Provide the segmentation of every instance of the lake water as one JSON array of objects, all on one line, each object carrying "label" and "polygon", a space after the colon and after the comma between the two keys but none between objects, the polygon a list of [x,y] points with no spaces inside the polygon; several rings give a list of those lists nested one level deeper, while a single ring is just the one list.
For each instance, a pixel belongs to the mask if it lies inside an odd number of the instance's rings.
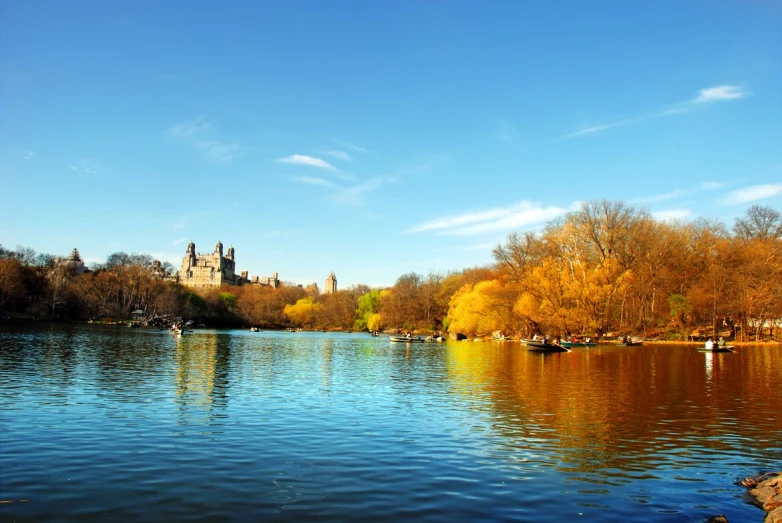
[{"label": "lake water", "polygon": [[44,325],[30,328],[0,326],[0,496],[2,521],[395,521],[700,522],[710,515],[725,514],[732,523],[763,520],[763,512],[752,504],[737,480],[782,467],[782,349],[774,347],[745,348],[734,354],[704,354],[689,346],[598,347],[561,354],[536,354],[515,343],[396,344],[361,333],[201,331],[178,338],[161,331],[115,327]]}]

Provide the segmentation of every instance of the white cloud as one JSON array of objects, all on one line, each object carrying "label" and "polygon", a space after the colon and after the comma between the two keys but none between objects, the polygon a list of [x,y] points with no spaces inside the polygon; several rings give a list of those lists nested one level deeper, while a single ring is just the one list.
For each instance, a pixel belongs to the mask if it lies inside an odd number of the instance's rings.
[{"label": "white cloud", "polygon": [[563,136],[562,138],[565,139],[586,135],[622,126],[639,121],[639,119],[634,119],[630,120],[623,120],[601,125],[583,127],[579,130]]},{"label": "white cloud", "polygon": [[652,215],[657,221],[662,221],[685,220],[691,216],[691,211],[687,209],[671,209],[660,211],[653,212]]},{"label": "white cloud", "polygon": [[337,187],[333,183],[329,181],[322,178],[317,177],[301,176],[293,177],[292,180],[297,182],[306,184],[322,186],[327,187]]},{"label": "white cloud", "polygon": [[172,246],[180,244],[185,242],[186,240],[187,242],[187,237],[183,237],[176,240],[171,244]]},{"label": "white cloud", "polygon": [[23,158],[26,160],[30,159],[36,156],[36,155],[33,151],[29,150],[25,153],[25,154]]},{"label": "white cloud", "polygon": [[782,194],[782,183],[774,184],[762,184],[731,191],[726,197],[722,199],[720,203],[724,205],[738,205],[774,197]]},{"label": "white cloud", "polygon": [[746,97],[748,93],[747,93],[742,86],[722,85],[700,90],[698,96],[692,101],[695,103],[709,103],[719,101],[735,100]]},{"label": "white cloud", "polygon": [[347,153],[343,151],[335,149],[333,150],[326,151],[326,154],[344,161],[352,161],[352,157]]},{"label": "white cloud", "polygon": [[306,155],[293,154],[293,155],[279,159],[279,162],[297,165],[305,165],[334,171],[338,170],[334,166],[322,159]]},{"label": "white cloud", "polygon": [[357,152],[366,153],[368,152],[368,150],[364,148],[346,141],[337,139],[332,140],[338,144],[344,147],[352,150]]},{"label": "white cloud", "polygon": [[675,104],[671,107],[653,112],[633,118],[597,125],[586,126],[574,132],[563,135],[560,139],[568,139],[591,134],[614,128],[665,117],[688,113],[703,105],[715,102],[742,99],[750,94],[742,86],[722,85],[700,90],[695,98]]},{"label": "white cloud", "polygon": [[505,207],[439,218],[422,223],[411,228],[407,232],[411,233],[437,231],[441,234],[463,236],[503,230],[510,230],[548,221],[566,213],[568,209],[552,206],[544,207],[537,203],[526,201],[522,201],[517,204]]}]

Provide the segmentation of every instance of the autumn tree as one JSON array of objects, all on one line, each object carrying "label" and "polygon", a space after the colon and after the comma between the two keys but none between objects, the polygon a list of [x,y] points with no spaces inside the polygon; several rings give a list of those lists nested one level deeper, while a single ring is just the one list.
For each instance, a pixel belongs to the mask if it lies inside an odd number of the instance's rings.
[{"label": "autumn tree", "polygon": [[11,305],[23,298],[25,289],[22,282],[23,272],[21,263],[16,259],[12,257],[0,257],[0,310],[4,309],[6,306]]},{"label": "autumn tree", "polygon": [[478,282],[474,285],[468,284],[459,289],[452,297],[448,314],[449,322],[449,331],[455,333],[474,334],[480,336],[484,336],[494,331],[511,332],[515,330],[514,301],[513,296],[509,296],[507,292],[508,288],[497,279]]},{"label": "autumn tree", "polygon": [[[363,294],[359,299],[356,314],[356,318],[354,326],[355,330],[377,330],[369,327],[370,318],[378,313],[381,297],[381,292],[379,289],[375,289]],[[380,319],[376,319],[373,323],[377,324]]]},{"label": "autumn tree", "polygon": [[319,311],[323,309],[323,305],[319,303],[314,303],[313,298],[309,296],[298,300],[294,305],[286,305],[282,313],[289,318],[294,325],[305,327],[309,327],[313,325],[317,316]]}]

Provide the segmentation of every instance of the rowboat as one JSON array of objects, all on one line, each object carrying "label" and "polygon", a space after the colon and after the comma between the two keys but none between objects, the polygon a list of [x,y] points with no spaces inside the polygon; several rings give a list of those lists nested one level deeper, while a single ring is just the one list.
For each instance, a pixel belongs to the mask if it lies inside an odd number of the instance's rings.
[{"label": "rowboat", "polygon": [[643,344],[643,341],[637,340],[629,340],[631,341],[622,342],[615,344],[618,346],[638,346]]},{"label": "rowboat", "polygon": [[419,337],[415,337],[397,336],[390,336],[390,342],[411,343],[422,343],[426,341],[424,338]]},{"label": "rowboat", "polygon": [[559,344],[565,347],[588,347],[595,346],[598,345],[594,342],[579,342],[567,341],[563,341]]},{"label": "rowboat", "polygon": [[527,345],[529,351],[546,352],[570,352],[570,349],[559,344],[548,343],[544,343],[541,341],[537,341],[529,340],[524,343]]},{"label": "rowboat", "polygon": [[735,352],[735,347],[733,346],[717,346],[715,345],[712,349],[702,348],[697,349],[701,352],[714,352],[718,353],[727,352]]}]

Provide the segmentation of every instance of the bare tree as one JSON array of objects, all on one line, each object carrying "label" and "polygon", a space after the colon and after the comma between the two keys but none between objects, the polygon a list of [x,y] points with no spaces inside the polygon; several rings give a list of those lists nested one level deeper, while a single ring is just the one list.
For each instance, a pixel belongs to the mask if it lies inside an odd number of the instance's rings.
[{"label": "bare tree", "polygon": [[766,240],[767,239],[782,239],[782,215],[777,211],[771,207],[754,204],[747,209],[745,217],[737,219],[734,226],[734,231],[737,236],[746,242],[752,239]]}]

